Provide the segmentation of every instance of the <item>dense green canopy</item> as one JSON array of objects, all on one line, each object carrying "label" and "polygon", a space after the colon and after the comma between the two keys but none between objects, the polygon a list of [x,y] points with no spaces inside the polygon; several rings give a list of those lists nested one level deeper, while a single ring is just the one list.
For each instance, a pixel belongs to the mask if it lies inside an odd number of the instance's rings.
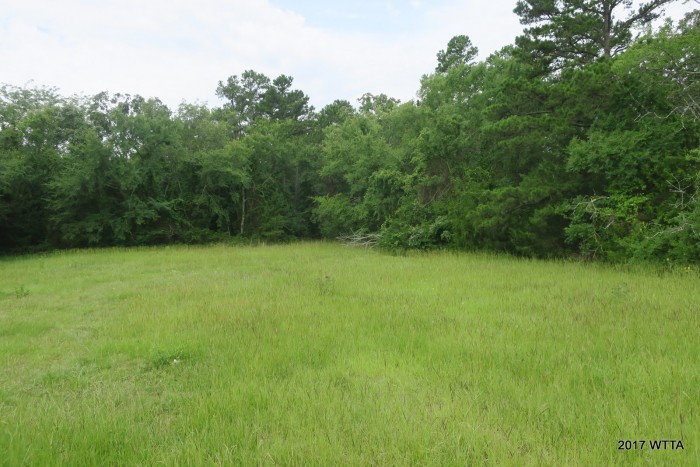
[{"label": "dense green canopy", "polygon": [[418,101],[402,103],[385,95],[364,95],[356,107],[339,100],[316,112],[288,75],[271,78],[251,70],[218,83],[217,94],[226,101],[219,109],[185,103],[174,111],[156,99],[105,93],[90,97],[61,97],[54,89],[0,87],[0,249],[7,252],[52,248],[216,241],[232,237],[267,239],[330,238],[352,233],[379,233],[380,244],[388,248],[426,248],[490,249],[537,257],[574,256],[620,261],[636,259],[684,262],[700,262],[700,14],[696,10],[681,21],[634,37],[635,27],[653,20],[667,1],[649,1],[634,11],[618,0],[607,2],[569,1],[519,1],[515,10],[529,27],[517,42],[479,62],[469,36],[457,36],[438,54],[435,73],[422,78]]}]

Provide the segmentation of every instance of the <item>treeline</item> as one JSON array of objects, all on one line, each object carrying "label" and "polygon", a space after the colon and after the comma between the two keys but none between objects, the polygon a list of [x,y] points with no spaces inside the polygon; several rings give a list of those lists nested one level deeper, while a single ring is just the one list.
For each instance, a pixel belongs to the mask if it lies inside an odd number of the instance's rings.
[{"label": "treeline", "polygon": [[[272,79],[250,70],[219,83],[217,93],[226,103],[219,108],[183,103],[175,112],[156,99],[102,93],[93,97],[62,97],[52,89],[0,88],[0,250],[15,251],[55,248],[215,241],[235,237],[275,240],[335,237],[352,233],[379,233],[379,244],[391,249],[428,248],[487,249],[541,257],[573,255],[614,261],[655,260],[687,263],[700,261],[700,19],[697,10],[675,25],[669,23],[654,32],[647,27],[667,1],[652,1],[615,23],[611,11],[625,12],[626,1],[559,2],[519,1],[515,11],[528,28],[516,42],[480,62],[468,36],[456,36],[439,55],[435,72],[423,77],[417,100],[403,104],[385,95],[364,95],[357,106],[339,100],[316,112],[287,75]],[[635,39],[632,31],[646,24],[648,32]]]}]

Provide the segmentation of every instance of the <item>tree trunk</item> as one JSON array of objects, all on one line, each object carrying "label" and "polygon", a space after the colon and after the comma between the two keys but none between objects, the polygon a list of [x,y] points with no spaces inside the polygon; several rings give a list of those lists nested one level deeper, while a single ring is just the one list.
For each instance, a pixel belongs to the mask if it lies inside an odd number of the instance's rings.
[{"label": "tree trunk", "polygon": [[612,14],[613,6],[611,0],[607,0],[603,2],[603,16],[604,14],[603,35],[602,39],[603,41],[603,53],[605,57],[611,57],[612,52],[611,48],[612,38]]},{"label": "tree trunk", "polygon": [[244,233],[245,222],[246,210],[246,194],[244,186],[241,191],[241,213],[240,232],[241,237]]}]

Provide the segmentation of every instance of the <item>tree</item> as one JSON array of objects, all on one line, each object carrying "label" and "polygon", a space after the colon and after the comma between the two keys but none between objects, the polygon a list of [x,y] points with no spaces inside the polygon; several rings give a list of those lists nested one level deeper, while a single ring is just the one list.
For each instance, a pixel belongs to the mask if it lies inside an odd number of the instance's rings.
[{"label": "tree", "polygon": [[676,30],[668,23],[658,33],[646,35],[613,62],[607,86],[609,106],[598,109],[598,116],[585,134],[571,141],[568,150],[567,168],[584,176],[587,182],[585,189],[571,202],[570,225],[566,230],[567,238],[585,255],[617,260],[633,257],[648,259],[670,259],[686,262],[699,260],[700,249],[696,246],[700,237],[699,211],[700,173],[698,146],[700,139],[700,121],[697,104],[700,99],[700,90],[696,76],[700,58],[700,23],[691,20],[695,14],[685,19]]},{"label": "tree", "polygon": [[49,226],[51,239],[56,245],[72,247],[101,246],[112,245],[124,232],[122,223],[124,198],[119,188],[122,172],[111,158],[109,145],[104,144],[92,128],[85,128],[70,141],[69,151],[62,159],[60,169],[47,184],[49,193],[48,206],[50,210]]},{"label": "tree", "polygon": [[357,100],[360,105],[360,111],[363,113],[376,115],[389,112],[401,102],[397,99],[389,97],[385,94],[374,95],[370,93],[366,93]]},{"label": "tree", "polygon": [[516,44],[535,61],[539,63],[545,70],[554,71],[570,66],[580,66],[597,60],[602,57],[610,58],[624,51],[633,41],[633,30],[649,24],[663,14],[663,7],[676,0],[652,0],[642,3],[635,11],[632,0],[519,0],[514,11],[520,18],[521,24],[528,26],[524,34],[516,39]]},{"label": "tree", "polygon": [[271,85],[266,89],[262,96],[260,103],[260,113],[269,119],[275,121],[308,119],[313,111],[313,107],[309,106],[309,97],[299,90],[292,90],[293,77],[281,75],[272,81]]},{"label": "tree", "polygon": [[233,124],[236,129],[240,133],[256,119],[262,114],[261,109],[261,103],[265,94],[271,83],[269,78],[263,74],[250,70],[246,70],[240,78],[236,75],[230,76],[225,83],[220,81],[216,90],[216,95],[227,100],[223,108],[228,111]]},{"label": "tree", "polygon": [[454,36],[448,43],[447,49],[439,51],[437,55],[438,63],[436,70],[437,73],[446,73],[448,70],[456,65],[473,65],[475,59],[478,54],[478,48],[473,45],[469,37],[465,35]]},{"label": "tree", "polygon": [[325,106],[317,115],[317,121],[319,128],[323,129],[327,127],[340,124],[350,117],[351,117],[355,114],[355,110],[350,102],[346,100],[335,100],[334,102]]},{"label": "tree", "polygon": [[[387,180],[388,175],[397,165],[397,151],[387,143],[383,128],[377,115],[370,113],[362,113],[345,119],[342,123],[327,128],[322,146],[322,163],[319,173],[325,183],[324,196],[315,197],[316,206],[314,216],[323,235],[332,237],[358,230],[377,232],[388,213],[383,201],[384,196],[380,194],[391,188],[392,183]],[[380,113],[385,116],[390,114]]]},{"label": "tree", "polygon": [[229,77],[225,83],[220,81],[216,91],[217,95],[227,100],[223,107],[225,119],[231,123],[234,129],[234,136],[239,137],[245,134],[255,121],[262,118],[273,121],[294,120],[294,121],[309,120],[313,112],[313,107],[309,105],[309,97],[299,90],[291,89],[293,78],[282,74],[273,80],[262,74],[249,69],[239,77],[235,75]]},{"label": "tree", "polygon": [[15,249],[36,248],[47,243],[47,228],[48,212],[46,201],[48,196],[47,183],[59,169],[62,157],[66,152],[69,140],[82,124],[81,116],[74,103],[60,97],[55,90],[43,88],[33,89],[2,86],[0,90],[0,249]]}]

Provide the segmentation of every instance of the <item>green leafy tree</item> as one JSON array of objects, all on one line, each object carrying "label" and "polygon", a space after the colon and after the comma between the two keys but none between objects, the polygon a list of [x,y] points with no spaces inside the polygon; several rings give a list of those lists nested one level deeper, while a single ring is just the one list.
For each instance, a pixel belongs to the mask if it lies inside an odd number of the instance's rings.
[{"label": "green leafy tree", "polygon": [[274,121],[310,119],[313,109],[309,104],[309,97],[299,90],[295,90],[291,89],[293,78],[283,75],[281,75],[272,81],[271,85],[264,91],[260,104],[260,112],[268,118]]},{"label": "green leafy tree", "polygon": [[[324,235],[335,236],[361,230],[373,232],[378,231],[386,216],[392,210],[384,205],[385,200],[382,194],[396,185],[389,181],[391,170],[399,164],[398,152],[387,143],[384,130],[376,114],[370,113],[364,113],[345,119],[343,123],[327,128],[322,148],[322,163],[319,173],[325,183],[324,196],[315,197],[317,207],[314,215]],[[333,217],[331,207],[336,208],[344,214],[338,219]],[[387,109],[380,111],[382,115],[389,115]]]},{"label": "green leafy tree", "polygon": [[309,105],[309,98],[301,91],[292,89],[293,78],[282,74],[273,80],[263,74],[248,69],[240,77],[233,75],[224,82],[220,81],[215,94],[226,100],[223,109],[223,119],[228,121],[232,125],[237,137],[242,136],[249,127],[258,119],[263,118],[274,121],[293,120],[309,120],[313,113],[313,107]]},{"label": "green leafy tree", "polygon": [[356,112],[354,108],[350,102],[345,100],[337,100],[332,103],[327,105],[320,111],[316,117],[318,126],[319,129],[324,129],[330,126],[341,124],[348,118],[354,116]]},{"label": "green leafy tree", "polygon": [[0,249],[28,249],[47,246],[48,240],[48,220],[49,214],[46,203],[48,195],[48,183],[60,167],[62,156],[66,154],[69,139],[81,127],[81,115],[73,103],[58,96],[55,90],[44,88],[33,89],[2,86],[0,90]]},{"label": "green leafy tree", "polygon": [[469,37],[465,35],[459,35],[452,38],[448,43],[446,49],[438,52],[437,56],[438,64],[435,71],[438,73],[445,73],[451,68],[457,65],[473,65],[478,53],[478,48],[473,45]]},{"label": "green leafy tree", "polygon": [[270,86],[271,82],[269,78],[263,74],[250,70],[246,70],[240,78],[236,75],[232,75],[224,82],[220,81],[216,90],[217,96],[226,100],[224,108],[227,118],[232,124],[238,135],[257,118],[262,116],[261,104],[264,96]]},{"label": "green leafy tree", "polygon": [[698,160],[696,154],[700,137],[700,122],[696,117],[693,97],[698,91],[693,78],[700,53],[697,28],[686,20],[675,31],[669,24],[657,33],[641,39],[615,61],[609,82],[610,102],[615,103],[601,112],[584,137],[572,140],[569,149],[568,169],[583,175],[588,182],[583,196],[571,203],[571,224],[567,229],[568,240],[577,245],[585,255],[617,260],[634,257],[649,259],[673,258],[682,261],[697,261],[697,249],[690,247],[697,238],[696,212]]},{"label": "green leafy tree", "polygon": [[398,99],[392,98],[384,94],[375,95],[370,93],[366,93],[358,99],[360,106],[360,112],[368,114],[378,115],[380,114],[389,112],[401,103]]},{"label": "green leafy tree", "polygon": [[527,27],[524,34],[516,39],[516,44],[532,58],[547,69],[559,70],[566,67],[586,65],[602,57],[612,57],[624,51],[632,42],[634,30],[649,24],[662,14],[662,8],[675,0],[652,0],[642,3],[634,10],[632,0],[519,0],[514,11],[520,18],[520,22]]}]

